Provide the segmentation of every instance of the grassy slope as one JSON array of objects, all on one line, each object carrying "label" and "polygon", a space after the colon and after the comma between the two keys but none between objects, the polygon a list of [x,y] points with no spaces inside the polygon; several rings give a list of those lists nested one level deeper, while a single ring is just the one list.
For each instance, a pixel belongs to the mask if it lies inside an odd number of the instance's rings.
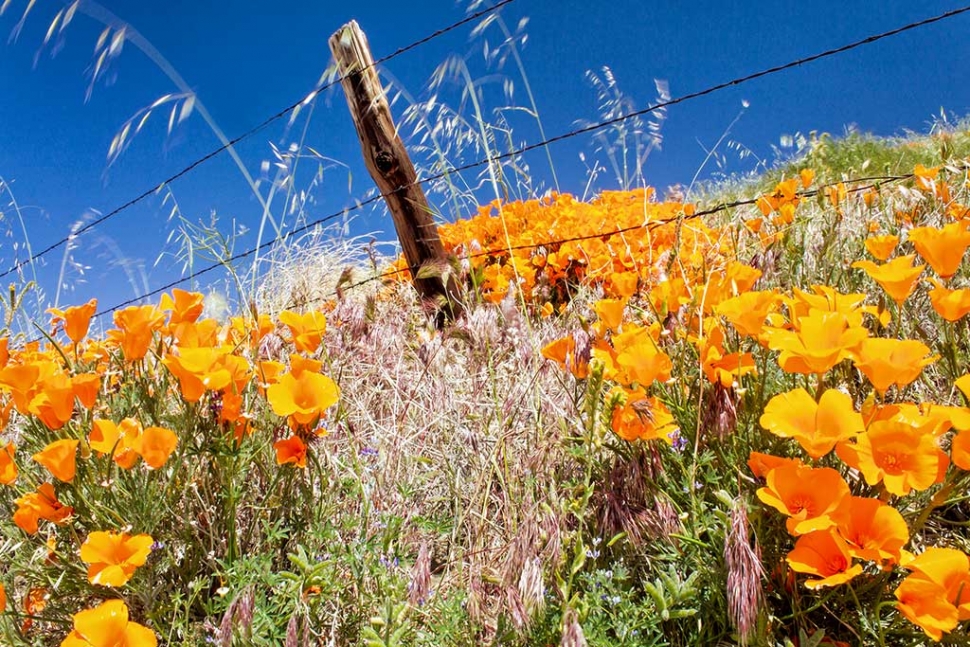
[{"label": "grassy slope", "polygon": [[[699,437],[697,399],[689,397],[675,414],[695,450],[681,453],[665,447],[617,444],[606,437],[595,449],[577,440],[591,424],[585,387],[539,356],[543,344],[581,328],[593,316],[582,291],[563,314],[547,319],[525,318],[513,302],[474,304],[465,320],[438,333],[405,288],[395,292],[356,290],[337,304],[328,341],[333,373],[343,388],[342,419],[327,440],[336,482],[353,486],[333,493],[334,521],[358,579],[350,610],[336,600],[335,614],[346,619],[380,616],[373,626],[384,638],[401,628],[404,644],[581,644],[574,625],[579,624],[589,645],[733,644],[736,638],[728,618],[726,537],[748,511],[768,572],[756,582],[762,593],[754,644],[777,644],[819,628],[854,643],[866,621],[852,617],[843,591],[817,609],[794,588],[787,594],[773,565],[791,547],[776,518],[760,507],[743,464],[750,449],[788,451],[784,442],[766,437],[756,422],[765,398],[793,381],[765,364],[763,378],[728,404],[736,416],[726,438]],[[893,210],[916,198],[891,183],[880,191],[885,200],[874,212],[854,201],[836,211],[822,198],[805,202],[784,244],[766,251],[743,245],[738,257],[765,269],[759,290],[826,283],[844,292],[862,289],[879,296],[861,272],[848,269],[850,261],[863,257],[864,221],[874,216],[891,222]],[[812,143],[805,157],[760,176],[704,187],[705,202],[756,195],[804,166],[815,169],[821,182],[911,172],[915,164],[955,163],[970,155],[970,134],[962,127],[943,134],[884,140],[853,133],[842,139],[824,136]],[[267,304],[273,310],[314,298],[302,267],[286,301]],[[412,591],[423,567],[430,573],[426,601],[404,607],[409,585]],[[758,215],[755,208],[737,208],[714,218],[722,224]],[[932,372],[920,389],[943,398]],[[917,333],[923,317],[916,315],[901,333]],[[404,560],[386,567],[386,552]]]},{"label": "grassy slope", "polygon": [[[703,374],[691,312],[733,259],[764,271],[756,291],[827,284],[843,292],[867,292],[872,306],[886,305],[880,289],[850,262],[863,257],[868,223],[878,221],[884,232],[899,232],[901,213],[927,223],[943,223],[945,206],[908,182],[886,182],[869,204],[852,191],[834,206],[824,194],[803,198],[782,240],[766,247],[741,224],[762,216],[755,204],[718,211],[702,227],[675,221],[646,235],[630,233],[615,249],[649,240],[649,259],[632,258],[643,277],[699,277],[689,304],[665,312],[657,294],[672,282],[644,281],[625,309],[624,334],[640,325],[672,361],[670,376],[649,387],[671,412],[677,442],[625,442],[611,431],[618,397],[598,369],[579,380],[541,355],[547,343],[572,336],[580,350],[603,331],[601,298],[617,285],[573,286],[570,299],[539,281],[537,293],[556,300],[557,313],[541,317],[542,298],[521,307],[516,294],[490,303],[487,290],[469,289],[467,315],[439,331],[406,282],[345,285],[379,272],[384,260],[355,266],[354,240],[287,248],[255,298],[262,314],[321,306],[328,313],[323,372],[338,383],[342,394],[322,437],[312,436],[307,469],[277,465],[272,442],[287,431],[278,415],[255,403],[252,437],[238,446],[227,444],[213,393],[200,406],[185,404],[168,370],[133,377],[122,392],[102,393],[102,414],[144,416],[179,428],[188,453],[167,471],[115,471],[116,487],[90,482],[94,461],[81,461],[84,486],[109,503],[94,507],[79,499],[79,518],[159,532],[165,544],[118,594],[168,644],[474,645],[731,645],[740,642],[739,625],[752,645],[787,645],[813,634],[861,644],[918,645],[926,636],[885,605],[901,576],[869,572],[854,585],[811,592],[782,564],[793,542],[780,515],[757,501],[758,484],[745,464],[751,451],[798,456],[794,443],[768,434],[758,421],[770,397],[811,381],[780,371],[774,354],[725,328],[725,349],[751,351],[758,371],[729,386],[714,386]],[[810,166],[824,183],[869,174],[910,173],[914,164],[947,164],[955,199],[968,204],[964,159],[970,156],[970,138],[964,127],[930,137],[820,139],[803,158],[763,175],[704,187],[702,207],[772,192],[776,182]],[[52,532],[63,555],[52,561],[42,534],[29,536],[5,521],[3,547],[10,598],[20,600],[32,587],[49,592],[48,608],[27,633],[12,612],[0,620],[3,639],[14,645],[59,644],[68,617],[103,594],[86,579],[76,560],[77,527]],[[943,357],[903,393],[914,400],[958,403],[952,383],[967,366],[966,327],[947,327],[933,314],[922,286],[896,314],[891,333],[924,341]],[[916,528],[909,549],[938,545],[970,548],[960,529],[970,513],[958,492],[923,520],[932,490],[892,501]],[[596,212],[563,200],[562,214],[579,213],[587,230],[589,213],[643,218],[641,194],[630,200],[618,194],[602,197]],[[828,378],[860,407],[870,391],[858,372],[843,362]],[[50,441],[51,431],[32,420],[17,439],[20,455],[29,456]],[[285,361],[291,349],[282,326],[259,342],[257,356]],[[504,210],[513,239],[530,236],[519,225],[537,215],[518,205]],[[654,423],[659,409],[633,410],[636,421]],[[21,485],[0,491],[11,510]],[[495,267],[476,271],[479,282],[504,270]],[[501,242],[506,228],[483,223]],[[26,460],[23,471],[47,478]],[[170,497],[161,505],[144,492]],[[70,427],[84,435],[84,420]],[[965,285],[965,270],[953,282]],[[839,466],[830,455],[821,464]]]}]

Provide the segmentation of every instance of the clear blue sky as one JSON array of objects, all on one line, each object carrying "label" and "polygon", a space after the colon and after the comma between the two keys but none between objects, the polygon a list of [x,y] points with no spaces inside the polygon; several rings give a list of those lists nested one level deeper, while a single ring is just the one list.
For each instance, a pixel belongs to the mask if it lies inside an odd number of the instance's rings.
[{"label": "clear blue sky", "polygon": [[[126,120],[163,95],[180,91],[159,66],[128,38],[86,99],[98,36],[111,15],[131,25],[183,79],[225,135],[233,138],[312,90],[329,62],[328,36],[352,17],[362,25],[378,58],[464,16],[467,4],[444,0],[373,2],[122,0],[85,1],[69,26],[42,48],[45,34],[62,1],[39,0],[16,38],[7,42],[28,2],[14,0],[0,20],[0,176],[13,190],[35,252],[62,237],[86,214],[108,212],[220,145],[198,110],[167,135],[168,108],[151,116],[128,148],[110,168],[105,161],[112,138]],[[567,132],[580,120],[599,120],[597,97],[584,73],[610,66],[621,89],[639,109],[657,99],[654,79],[666,79],[673,97],[962,6],[952,0],[918,3],[889,0],[877,2],[658,1],[516,0],[500,13],[511,30],[528,17],[520,54],[547,136]],[[960,117],[970,112],[968,68],[970,13],[875,44],[671,108],[662,127],[663,145],[645,164],[646,182],[659,187],[690,182],[712,146],[741,111],[743,100],[750,104],[727,137],[767,160],[783,134],[816,130],[840,133],[849,125],[887,136],[907,129],[925,131],[941,108]],[[180,273],[175,242],[166,242],[173,225],[161,197],[153,197],[79,238],[60,298],[62,306],[97,296],[104,307],[167,283]],[[303,144],[328,159],[321,182],[313,183],[317,162],[301,163],[294,186],[307,192],[306,219],[315,220],[351,204],[371,189],[343,96],[327,91],[289,129],[284,119],[238,146],[239,156],[266,198],[270,186],[262,162],[272,159],[271,144],[282,148],[306,135]],[[511,79],[516,105],[528,106],[524,82],[511,58],[501,70],[484,63],[484,42],[493,50],[502,40],[498,24],[473,39],[469,25],[388,63],[385,70],[420,99],[436,67],[452,55],[460,56],[477,82],[488,118],[506,104],[502,83]],[[209,221],[214,213],[224,232],[234,223],[250,228],[237,242],[237,251],[253,246],[263,211],[236,165],[224,153],[170,187],[188,221]],[[588,135],[551,148],[561,190],[581,194],[587,185],[586,166],[602,156]],[[23,235],[4,191],[0,271],[10,266]],[[380,240],[393,240],[393,227],[379,212],[363,211],[350,224],[350,233],[378,232]],[[48,255],[37,274],[50,300],[55,296],[64,249]],[[539,141],[537,126],[522,112],[508,112],[516,145]],[[470,119],[473,104],[462,101],[460,82],[444,84],[440,97]],[[544,153],[536,152],[526,157],[538,186],[549,187],[552,180]],[[728,171],[747,171],[755,162],[722,145]],[[596,179],[595,190],[617,187],[609,169]],[[285,212],[279,193],[270,208],[277,219]],[[443,218],[454,217],[454,208],[439,203]],[[483,153],[471,151],[461,161],[479,159]],[[719,170],[710,163],[701,176]]]}]

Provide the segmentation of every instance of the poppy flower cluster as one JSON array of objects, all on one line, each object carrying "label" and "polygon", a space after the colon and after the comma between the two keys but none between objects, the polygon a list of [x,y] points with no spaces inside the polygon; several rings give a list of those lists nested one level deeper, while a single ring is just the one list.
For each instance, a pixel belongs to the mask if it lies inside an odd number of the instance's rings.
[{"label": "poppy flower cluster", "polygon": [[[699,375],[715,388],[729,393],[757,375],[755,355],[768,351],[785,373],[803,376],[804,385],[768,397],[759,424],[775,436],[792,441],[803,453],[800,459],[752,452],[748,465],[764,485],[756,492],[759,501],[783,514],[794,543],[786,558],[789,569],[807,576],[805,586],[814,589],[841,585],[863,574],[908,569],[912,571],[896,591],[900,612],[935,639],[970,617],[970,600],[963,591],[967,557],[958,551],[949,555],[945,573],[934,547],[915,557],[905,550],[910,541],[910,497],[955,481],[957,470],[970,470],[970,408],[906,401],[907,390],[939,359],[925,340],[886,337],[894,316],[921,287],[929,271],[927,297],[946,326],[970,314],[970,289],[954,286],[970,241],[970,221],[956,219],[940,226],[907,224],[889,235],[872,226],[863,246],[876,262],[862,258],[851,266],[862,271],[898,308],[892,312],[864,291],[844,293],[824,284],[787,292],[756,288],[761,272],[732,258],[732,248],[703,249],[707,272],[691,263],[691,251],[658,245],[654,258],[678,258],[677,273],[640,274],[633,292],[611,293],[611,279],[598,284],[606,296],[591,305],[596,319],[584,332],[550,341],[542,354],[581,380],[597,369],[611,385],[604,393],[613,432],[626,441],[664,439],[677,425],[654,385],[673,382],[672,343],[685,340],[693,349]],[[785,180],[756,204],[776,234],[766,237],[762,223],[746,227],[769,246],[792,221],[814,174],[807,170],[798,177]],[[954,193],[934,170],[916,168],[917,188],[939,200],[951,200]],[[828,202],[842,215],[850,192],[843,184],[823,192]],[[869,190],[859,200],[871,209],[880,194]],[[970,401],[969,374],[955,381]],[[844,384],[847,374],[856,375],[861,382]]]},{"label": "poppy flower cluster", "polygon": [[[760,501],[787,516],[786,526],[796,541],[786,560],[791,570],[811,576],[805,583],[810,588],[840,585],[867,571],[902,569],[912,572],[896,588],[897,610],[935,641],[970,617],[970,598],[963,592],[970,581],[967,555],[953,548],[928,547],[915,556],[906,551],[910,528],[900,511],[907,508],[910,495],[941,486],[926,510],[940,504],[962,471],[970,467],[970,408],[904,400],[905,389],[920,378],[925,368],[939,359],[922,340],[873,336],[872,329],[884,329],[889,322],[889,312],[865,305],[866,294],[841,294],[827,287],[817,285],[810,294],[794,290],[791,298],[784,298],[788,316],[770,315],[762,331],[738,318],[732,322],[740,334],[752,336],[775,352],[782,370],[815,376],[818,387],[814,396],[801,387],[771,397],[760,416],[760,425],[778,437],[793,439],[812,462],[753,453],[748,464],[765,485],[756,493]],[[947,284],[958,274],[970,240],[966,222],[959,220],[940,226],[904,226],[900,233],[867,237],[864,248],[879,262],[860,260],[852,266],[863,270],[899,308],[916,293],[926,266],[914,264],[917,256],[931,269],[929,300],[947,327],[970,312],[963,289],[950,289]],[[857,405],[831,372],[845,360],[872,385],[872,395]],[[917,187],[940,200],[950,200],[950,191],[935,169],[916,168]],[[846,469],[813,466],[833,453]],[[970,399],[970,374],[955,380],[954,385]],[[873,489],[879,498],[857,496],[852,492]],[[916,251],[893,256],[904,245]],[[895,386],[896,398],[885,397]]]},{"label": "poppy flower cluster", "polygon": [[[494,202],[482,208],[474,217],[439,226],[439,234],[446,251],[461,260],[484,300],[496,303],[513,293],[540,307],[567,303],[579,284],[602,288],[607,298],[628,298],[640,289],[660,282],[673,253],[678,253],[686,266],[700,267],[704,258],[719,248],[729,246],[728,237],[691,216],[695,211],[693,204],[670,201],[657,202],[653,188],[626,191],[606,191],[587,203],[566,194],[554,193],[542,199],[507,203]],[[397,276],[410,277],[402,257],[396,262]]]},{"label": "poppy flower cluster", "polygon": [[[67,545],[85,567],[92,601],[104,598],[98,587],[124,588],[160,544],[148,533],[135,533],[115,511],[110,516],[115,528],[106,528],[100,510],[114,507],[109,503],[92,504],[92,497],[111,496],[119,472],[138,474],[135,483],[181,479],[184,446],[194,427],[183,428],[185,417],[212,416],[229,446],[237,448],[252,435],[256,415],[275,415],[290,435],[275,441],[277,464],[305,467],[310,435],[322,433],[319,424],[340,396],[337,384],[321,373],[326,318],[321,311],[280,313],[278,324],[265,315],[251,318],[236,317],[224,324],[203,317],[204,295],[175,289],[156,305],[133,306],[113,313],[114,326],[99,340],[88,335],[98,303],[52,310],[52,329],[47,346],[34,342],[14,350],[8,338],[0,339],[0,425],[5,426],[16,417],[21,439],[0,446],[0,486],[18,489],[12,521],[28,536],[37,535],[45,522],[48,560],[60,564]],[[60,643],[67,646],[156,645],[154,631],[129,619],[127,605],[115,598],[75,613],[72,632]],[[294,350],[285,364],[266,356],[260,344],[268,334],[276,334]],[[158,405],[149,411],[129,405],[130,392],[141,389]],[[26,606],[32,591],[47,591],[43,586],[23,593]],[[10,589],[0,589],[4,606]]]},{"label": "poppy flower cluster", "polygon": [[[864,572],[864,562],[879,570],[903,564],[910,558],[904,549],[909,540],[909,527],[898,509],[885,502],[890,495],[904,497],[915,491],[924,491],[946,480],[951,459],[943,449],[945,435],[954,428],[959,432],[952,440],[952,462],[965,461],[959,440],[970,423],[970,409],[911,403],[883,404],[870,397],[858,411],[849,395],[835,388],[821,389],[826,373],[842,361],[849,361],[868,378],[876,394],[885,394],[893,385],[900,389],[916,380],[925,366],[935,360],[921,341],[871,338],[863,316],[879,314],[862,306],[864,295],[845,295],[818,286],[812,294],[798,292],[788,301],[789,322],[765,330],[767,347],[780,351],[778,362],[785,371],[817,375],[820,387],[815,397],[801,387],[773,396],[765,407],[759,423],[776,436],[793,439],[811,460],[818,461],[833,453],[869,487],[879,488],[885,495],[879,498],[858,497],[839,471],[830,467],[814,467],[797,460],[753,454],[748,465],[766,483],[757,493],[759,499],[788,517],[786,527],[797,540],[786,560],[791,570],[811,576],[805,583],[809,588],[841,585]],[[932,619],[939,608],[923,612],[915,593],[926,588],[922,583],[900,587],[896,596],[911,606],[902,612],[938,641],[939,629]]]}]

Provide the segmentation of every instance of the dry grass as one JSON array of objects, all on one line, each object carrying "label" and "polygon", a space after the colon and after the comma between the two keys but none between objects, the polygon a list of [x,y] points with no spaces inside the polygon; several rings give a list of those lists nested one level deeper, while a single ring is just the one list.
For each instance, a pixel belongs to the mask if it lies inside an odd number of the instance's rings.
[{"label": "dry grass", "polygon": [[[556,570],[560,560],[560,539],[565,521],[549,503],[558,497],[554,484],[562,481],[572,462],[562,449],[562,435],[571,433],[569,421],[578,419],[575,385],[539,355],[541,345],[567,332],[567,321],[528,322],[513,304],[472,307],[464,320],[440,333],[424,315],[410,288],[404,284],[387,296],[348,296],[337,303],[327,341],[331,372],[343,386],[339,426],[326,438],[330,453],[337,460],[348,451],[369,457],[365,483],[372,514],[393,517],[402,521],[401,541],[412,556],[429,550],[433,591],[455,588],[465,591],[470,618],[493,632],[499,615],[506,614],[523,629],[534,611],[543,604],[542,571]],[[427,589],[418,577],[415,585]]]}]

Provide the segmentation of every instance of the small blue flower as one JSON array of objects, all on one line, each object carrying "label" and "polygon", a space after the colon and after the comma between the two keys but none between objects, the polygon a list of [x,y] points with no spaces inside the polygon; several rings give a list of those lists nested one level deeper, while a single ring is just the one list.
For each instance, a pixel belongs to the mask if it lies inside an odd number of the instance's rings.
[{"label": "small blue flower", "polygon": [[670,438],[672,442],[672,447],[675,451],[682,452],[687,446],[687,441],[680,433],[680,429],[676,429],[668,434],[668,438]]}]

